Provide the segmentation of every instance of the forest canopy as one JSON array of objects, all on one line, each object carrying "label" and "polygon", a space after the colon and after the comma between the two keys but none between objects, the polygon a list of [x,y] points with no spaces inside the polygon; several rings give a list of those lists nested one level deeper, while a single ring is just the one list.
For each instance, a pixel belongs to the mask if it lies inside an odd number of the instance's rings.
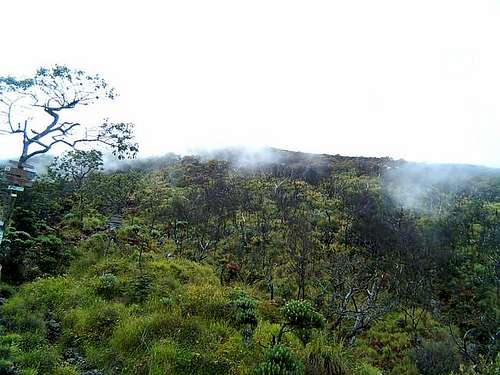
[{"label": "forest canopy", "polygon": [[1,247],[2,281],[1,371],[5,373],[48,374],[481,374],[498,374],[499,331],[500,172],[477,167],[420,165],[384,158],[355,158],[268,150],[265,157],[248,163],[248,156],[232,149],[199,156],[178,156],[125,162],[113,170],[107,167],[98,151],[70,151],[59,157],[18,198],[10,226]]}]

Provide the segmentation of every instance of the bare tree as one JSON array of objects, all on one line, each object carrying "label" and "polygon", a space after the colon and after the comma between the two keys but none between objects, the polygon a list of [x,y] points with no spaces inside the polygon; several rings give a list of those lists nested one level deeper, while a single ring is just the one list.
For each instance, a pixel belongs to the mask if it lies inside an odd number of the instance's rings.
[{"label": "bare tree", "polygon": [[331,256],[329,268],[330,276],[327,283],[321,287],[321,293],[316,299],[317,305],[323,305],[327,316],[331,321],[330,329],[341,330],[343,336],[350,344],[354,343],[357,335],[371,327],[376,321],[395,308],[395,303],[387,293],[387,275],[379,269],[366,258],[354,254],[338,253]]},{"label": "bare tree", "polygon": [[129,123],[111,123],[106,121],[98,127],[90,127],[79,122],[61,119],[63,112],[92,104],[101,99],[113,99],[117,96],[115,90],[108,85],[106,81],[97,75],[90,75],[80,70],[72,70],[65,66],[57,65],[51,68],[40,68],[32,78],[24,79],[19,79],[12,77],[0,77],[0,135],[19,135],[22,139],[22,148],[18,162],[20,167],[34,156],[48,152],[54,146],[58,144],[65,145],[73,148],[82,143],[95,142],[111,146],[115,155],[122,158],[128,155],[135,155],[138,149],[137,144],[133,142],[133,125]]}]

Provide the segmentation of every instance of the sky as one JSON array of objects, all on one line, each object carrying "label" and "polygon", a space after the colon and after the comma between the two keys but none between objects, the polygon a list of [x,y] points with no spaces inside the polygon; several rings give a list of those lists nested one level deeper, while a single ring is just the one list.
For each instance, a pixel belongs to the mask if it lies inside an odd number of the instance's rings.
[{"label": "sky", "polygon": [[[197,149],[243,145],[250,147],[269,146],[299,151],[347,155],[386,156],[416,161],[479,164],[500,168],[500,0],[415,0],[285,1],[265,0],[99,1],[22,0],[1,2],[0,11],[0,29],[2,36],[0,55],[0,76],[29,76],[39,67],[58,63],[100,74],[118,90],[120,97],[112,103],[96,105],[87,116],[105,116],[117,121],[135,122],[141,156],[160,155],[169,152],[187,153]],[[11,156],[19,150],[19,140],[0,136],[0,157]]]}]

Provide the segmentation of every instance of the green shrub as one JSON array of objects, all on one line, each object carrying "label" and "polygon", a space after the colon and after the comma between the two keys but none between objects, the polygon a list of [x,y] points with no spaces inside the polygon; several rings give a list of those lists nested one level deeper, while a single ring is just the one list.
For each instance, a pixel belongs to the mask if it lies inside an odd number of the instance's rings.
[{"label": "green shrub", "polygon": [[255,375],[300,375],[304,374],[304,367],[300,361],[298,361],[289,349],[281,345],[277,345],[270,349],[266,355],[266,361],[258,365],[255,369]]},{"label": "green shrub", "polygon": [[95,289],[98,294],[107,299],[111,299],[116,296],[120,295],[122,292],[120,283],[118,277],[111,273],[105,273],[99,277],[96,283]]},{"label": "green shrub", "polygon": [[35,332],[26,332],[21,335],[18,341],[19,348],[23,351],[31,351],[39,348],[44,347],[48,344],[46,336]]},{"label": "green shrub", "polygon": [[378,368],[374,367],[369,364],[363,363],[357,367],[355,371],[355,375],[382,375],[382,373]]},{"label": "green shrub", "polygon": [[73,248],[65,244],[62,239],[54,235],[43,235],[36,237],[33,247],[26,254],[26,258],[24,262],[25,271],[25,277],[28,279],[33,279],[36,277],[47,275],[55,275],[64,272],[69,265],[70,261],[75,258],[75,252]]},{"label": "green shrub", "polygon": [[169,338],[176,341],[181,345],[188,347],[202,346],[208,336],[203,322],[194,317],[189,318],[184,316],[181,316],[179,312],[173,311],[169,314],[165,314],[157,313],[151,316],[135,317],[131,317],[121,322],[114,332],[110,344],[114,351],[122,355],[126,356],[130,353],[145,350],[151,342],[161,339]]},{"label": "green shrub", "polygon": [[14,363],[15,357],[14,353],[16,345],[20,337],[17,335],[5,335],[0,337],[0,374],[11,375],[9,374],[15,375],[14,368]]},{"label": "green shrub", "polygon": [[[292,329],[305,346],[311,339],[312,337],[312,329],[317,328],[323,328],[325,323],[324,317],[320,313],[316,312],[311,303],[307,301],[294,300],[286,304],[281,310],[284,318],[284,322],[282,326],[282,331],[288,327]],[[281,339],[281,334],[278,338],[278,344]]]},{"label": "green shrub", "polygon": [[79,375],[80,373],[75,367],[68,365],[63,365],[55,369],[54,374],[55,375]]},{"label": "green shrub", "polygon": [[228,308],[229,299],[225,289],[213,284],[188,284],[185,290],[183,306],[183,310],[190,315],[197,315],[206,319],[225,319],[229,318],[230,311]]},{"label": "green shrub", "polygon": [[64,326],[76,337],[83,338],[91,342],[97,342],[112,335],[116,326],[127,316],[127,312],[126,307],[118,303],[104,302],[99,302],[87,307],[76,309],[70,314],[68,314],[64,322]]},{"label": "green shrub", "polygon": [[414,350],[413,355],[415,362],[415,364],[419,371],[423,375],[448,375],[451,371],[458,371],[460,363],[458,355],[453,345],[449,342],[424,342],[423,345]]},{"label": "green shrub", "polygon": [[307,344],[305,351],[304,366],[305,364],[305,373],[312,375],[348,375],[352,374],[349,364],[353,362],[353,359],[345,349],[341,343],[334,346],[329,345],[323,337],[321,337]]},{"label": "green shrub", "polygon": [[36,370],[40,374],[53,374],[61,359],[55,348],[48,346],[28,352],[21,352],[16,360],[16,364],[19,364],[21,368],[28,368]]},{"label": "green shrub", "polygon": [[13,295],[15,291],[14,287],[4,283],[0,283],[0,298],[9,298]]},{"label": "green shrub", "polygon": [[0,358],[0,375],[17,375],[17,371],[16,371],[12,361],[8,359],[2,358]]},{"label": "green shrub", "polygon": [[102,218],[101,218],[94,216],[87,217],[89,216],[83,218],[83,231],[89,233],[97,231],[104,228],[105,224]]},{"label": "green shrub", "polygon": [[150,261],[148,264],[148,271],[152,273],[156,277],[154,278],[172,277],[177,280],[180,284],[193,284],[218,285],[218,279],[211,267],[181,258],[177,258],[173,259],[161,259]]},{"label": "green shrub", "polygon": [[238,290],[233,294],[231,303],[233,310],[233,318],[237,327],[241,329],[240,330],[248,346],[252,342],[250,341],[257,325],[257,302],[245,292],[242,290]]},{"label": "green shrub", "polygon": [[[413,330],[405,323],[404,314],[400,312],[393,312],[385,316],[373,325],[369,330],[365,332],[357,338],[355,348],[356,353],[372,365],[390,372],[394,370],[393,374],[398,374],[398,371],[403,371],[408,374],[413,374],[417,371],[412,358],[408,358],[413,346]],[[420,323],[417,328],[417,332],[419,336],[436,341],[440,341],[445,340],[448,336],[446,328],[433,319],[428,315],[424,322]]]},{"label": "green shrub", "polygon": [[316,312],[314,308],[310,302],[306,301],[295,300],[286,304],[281,310],[282,313],[285,320],[286,324],[296,329],[300,329],[321,328],[324,326],[324,318],[320,313]]},{"label": "green shrub", "polygon": [[136,277],[132,282],[129,288],[129,296],[131,301],[137,303],[144,302],[148,297],[152,289],[153,279],[150,275],[142,273]]},{"label": "green shrub", "polygon": [[[82,241],[79,247],[84,254],[92,253],[90,254],[100,254],[98,255],[104,254],[105,249],[107,249],[109,244],[109,236],[105,233],[96,233],[92,235],[87,239]],[[94,262],[98,259],[94,258]],[[86,270],[88,269],[83,269]]]},{"label": "green shrub", "polygon": [[230,372],[231,366],[228,362],[220,358],[215,358],[212,354],[208,353],[192,352],[181,347],[170,341],[163,340],[154,345],[150,351],[149,362],[149,374],[154,375],[158,375],[169,374],[174,375],[195,374],[203,375],[208,374],[219,375],[224,375]]},{"label": "green shrub", "polygon": [[45,316],[50,312],[56,314],[60,319],[68,310],[81,305],[89,305],[95,300],[95,296],[87,286],[69,277],[48,277],[23,285],[19,293],[14,297],[9,299],[6,304],[2,307],[5,315],[10,319],[16,316],[26,316],[36,312],[36,315]]}]

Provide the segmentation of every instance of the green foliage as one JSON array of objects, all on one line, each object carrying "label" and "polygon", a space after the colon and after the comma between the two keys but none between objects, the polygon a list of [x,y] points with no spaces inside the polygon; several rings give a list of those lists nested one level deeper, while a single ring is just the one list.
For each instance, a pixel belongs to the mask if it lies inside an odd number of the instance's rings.
[{"label": "green foliage", "polygon": [[[498,183],[490,179],[462,188],[430,187],[422,193],[427,201],[419,210],[402,206],[391,174],[400,164],[386,159],[348,160],[338,157],[304,160],[291,155],[266,169],[244,173],[229,162],[205,161],[192,157],[174,158],[151,165],[145,161],[115,172],[100,172],[99,154],[70,153],[57,161],[52,178],[44,177],[20,195],[11,226],[0,249],[3,280],[22,286],[0,288],[1,310],[0,362],[8,372],[15,366],[22,373],[74,374],[82,372],[66,354],[78,352],[85,367],[111,374],[265,374],[426,375],[447,364],[459,375],[495,374],[497,316],[496,263],[500,235],[498,223]],[[450,340],[450,331],[458,345],[468,349],[458,369],[455,350],[442,346]],[[105,230],[105,219],[120,214],[124,223],[117,231]],[[62,174],[62,159],[67,158],[68,174]]]},{"label": "green foliage", "polygon": [[300,375],[304,374],[304,365],[298,360],[295,357],[289,349],[278,344],[268,351],[266,355],[266,361],[258,365],[255,369],[255,374],[260,375]]},{"label": "green foliage", "polygon": [[[291,328],[300,339],[304,345],[312,339],[312,329],[318,329],[323,328],[325,324],[325,320],[322,314],[317,312],[309,301],[294,300],[286,304],[281,310],[284,320],[282,324],[282,333],[287,328]],[[278,337],[278,344],[281,340],[281,333]]]},{"label": "green foliage", "polygon": [[281,310],[282,313],[285,320],[286,324],[296,329],[300,329],[321,328],[324,326],[324,318],[321,314],[316,311],[310,301],[305,301],[295,300],[286,304]]},{"label": "green foliage", "polygon": [[351,367],[354,360],[351,355],[341,342],[331,345],[328,342],[325,337],[320,337],[307,344],[305,351],[304,366],[305,364],[305,373],[309,375],[348,375],[352,374]]},{"label": "green foliage", "polygon": [[257,318],[257,302],[243,290],[238,290],[233,294],[231,302],[234,310],[234,317],[236,325],[239,327],[242,334],[245,338],[249,344],[254,331],[258,323]]},{"label": "green foliage", "polygon": [[20,337],[17,335],[5,335],[0,337],[0,374],[10,375],[11,374],[15,374],[14,367],[15,353],[16,349],[16,345]]},{"label": "green foliage", "polygon": [[191,374],[195,375],[198,374],[202,375],[207,374],[221,375],[228,374],[230,370],[230,366],[226,361],[217,359],[209,353],[203,352],[192,352],[182,348],[169,341],[165,340],[157,343],[151,350],[152,364],[149,369],[149,373],[153,375],[170,374],[174,375]]},{"label": "green foliage", "polygon": [[88,342],[95,342],[101,339],[110,337],[113,333],[117,325],[128,315],[126,309],[122,304],[105,302],[99,302],[85,308],[75,309],[65,317],[64,325],[67,334],[75,338],[83,339]]},{"label": "green foliage", "polygon": [[424,342],[421,346],[416,348],[413,353],[416,366],[422,375],[446,375],[459,369],[460,360],[456,351],[452,343],[448,342]]},{"label": "green foliage", "polygon": [[[365,360],[376,367],[389,370],[396,374],[403,372],[416,375],[417,371],[410,353],[413,348],[413,340],[414,332],[406,316],[398,311],[387,315],[382,319],[376,323],[363,335],[358,339],[355,349],[359,356],[363,356]],[[448,329],[435,320],[426,312],[423,318],[418,325],[416,331],[418,336],[431,341],[441,341],[449,339]]]},{"label": "green foliage", "polygon": [[48,275],[56,275],[64,272],[75,257],[75,252],[71,245],[64,244],[63,240],[59,237],[53,234],[41,235],[34,237],[25,232],[14,231],[9,233],[9,235],[7,239],[0,249],[0,260],[4,267],[2,271],[2,275],[5,279],[16,283],[27,280],[32,280],[38,277]]},{"label": "green foliage", "polygon": [[101,218],[93,216],[87,216],[83,218],[83,225],[82,230],[86,233],[93,233],[105,227],[104,222]]},{"label": "green foliage", "polygon": [[41,374],[51,374],[55,372],[55,370],[61,361],[61,357],[55,348],[48,346],[42,348],[36,349],[32,351],[24,352],[20,353],[16,359],[16,364],[19,364],[20,367],[34,370]]},{"label": "green foliage", "polygon": [[100,295],[107,299],[111,299],[116,296],[121,294],[120,283],[118,277],[111,273],[107,273],[100,276],[96,284],[96,292]]},{"label": "green foliage", "polygon": [[365,364],[361,364],[355,371],[355,374],[358,375],[382,375],[382,372],[378,369],[368,364],[364,363]]}]

